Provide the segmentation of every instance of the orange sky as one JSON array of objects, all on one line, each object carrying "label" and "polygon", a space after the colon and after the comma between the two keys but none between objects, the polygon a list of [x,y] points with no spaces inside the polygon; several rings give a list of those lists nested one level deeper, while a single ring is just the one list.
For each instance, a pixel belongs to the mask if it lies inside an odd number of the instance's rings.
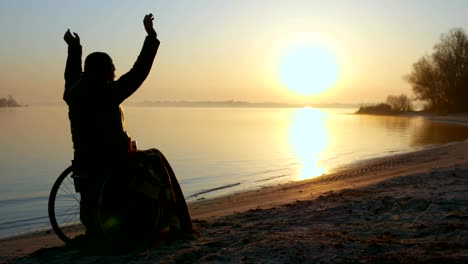
[{"label": "orange sky", "polygon": [[[60,102],[63,88],[63,73],[66,56],[66,45],[61,38],[67,27],[81,35],[84,56],[94,51],[106,51],[113,59],[119,76],[129,70],[140,50],[145,34],[142,24],[142,19],[145,13],[153,12],[156,16],[155,25],[161,44],[152,72],[141,88],[128,100],[132,101],[153,100],[239,100],[255,102],[328,102],[357,103],[382,101],[390,94],[411,94],[411,88],[401,77],[411,71],[411,65],[432,48],[442,34],[451,28],[463,26],[468,9],[468,1],[328,1],[194,1],[124,1],[117,3],[109,1],[47,1],[22,0],[18,1],[1,1],[0,6],[0,31],[2,35],[0,71],[0,98],[12,94],[20,103],[35,104]],[[290,91],[279,80],[278,71],[281,57],[298,36],[323,43],[334,52],[340,66],[339,80],[327,92],[312,96],[301,96]]]}]

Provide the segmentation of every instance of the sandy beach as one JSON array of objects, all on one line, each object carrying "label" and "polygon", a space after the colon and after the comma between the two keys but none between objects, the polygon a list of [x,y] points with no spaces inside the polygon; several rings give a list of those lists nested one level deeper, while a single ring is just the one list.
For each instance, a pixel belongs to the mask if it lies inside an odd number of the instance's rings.
[{"label": "sandy beach", "polygon": [[[334,173],[303,181],[270,187],[259,190],[235,194],[220,198],[194,202],[189,205],[196,226],[201,234],[197,238],[163,242],[143,251],[128,253],[113,254],[86,249],[66,246],[52,233],[36,233],[0,241],[0,263],[202,263],[351,263],[355,262],[374,263],[413,263],[427,262],[468,263],[468,166],[468,140],[437,146],[425,150],[365,161]],[[448,121],[468,124],[468,117],[462,116]],[[441,117],[433,121],[447,121]]]}]

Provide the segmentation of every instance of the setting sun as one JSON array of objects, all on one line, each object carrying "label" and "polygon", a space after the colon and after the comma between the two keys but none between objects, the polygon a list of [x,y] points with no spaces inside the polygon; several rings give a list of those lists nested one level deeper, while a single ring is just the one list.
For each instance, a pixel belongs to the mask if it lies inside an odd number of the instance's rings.
[{"label": "setting sun", "polygon": [[281,83],[291,91],[303,95],[313,95],[318,94],[332,87],[337,82],[339,73],[339,67],[335,55],[325,47],[318,45],[308,45],[306,46],[296,47],[286,52],[280,61],[279,70],[279,76]]}]

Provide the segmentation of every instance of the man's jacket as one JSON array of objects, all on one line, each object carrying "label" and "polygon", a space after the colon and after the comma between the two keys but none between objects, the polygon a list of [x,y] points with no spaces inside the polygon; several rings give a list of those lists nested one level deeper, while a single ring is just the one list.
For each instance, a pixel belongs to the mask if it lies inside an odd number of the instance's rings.
[{"label": "man's jacket", "polygon": [[116,81],[105,82],[87,80],[82,74],[82,67],[81,63],[82,49],[81,45],[69,45],[68,50],[68,55],[65,72],[65,90],[63,98],[68,105],[74,151],[74,162],[81,165],[81,170],[98,167],[107,164],[115,164],[127,156],[129,148],[129,137],[125,129],[124,117],[121,103],[138,89],[150,72],[160,42],[155,37],[147,36],[139,56],[132,69],[127,73],[123,75]]}]

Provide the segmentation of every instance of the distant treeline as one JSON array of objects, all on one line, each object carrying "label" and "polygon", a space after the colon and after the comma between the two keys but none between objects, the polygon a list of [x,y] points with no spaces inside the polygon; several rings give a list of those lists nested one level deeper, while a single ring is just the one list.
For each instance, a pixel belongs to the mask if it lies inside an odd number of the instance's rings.
[{"label": "distant treeline", "polygon": [[419,59],[413,66],[413,71],[408,75],[404,77],[411,85],[417,100],[425,102],[425,110],[441,113],[451,113],[468,112],[468,37],[462,28],[456,28],[451,30],[446,34],[442,34],[440,41],[434,45],[432,54],[428,54]]},{"label": "distant treeline", "polygon": [[447,33],[441,35],[440,42],[434,45],[432,54],[428,54],[419,59],[413,66],[413,71],[403,78],[412,86],[413,92],[415,96],[411,99],[405,95],[395,96],[390,95],[387,99],[387,103],[382,103],[371,105],[361,106],[357,112],[363,114],[398,114],[404,112],[413,111],[412,101],[417,100],[424,104],[423,110],[425,111],[445,114],[454,113],[468,112],[468,37],[462,28],[454,28]]},{"label": "distant treeline", "polygon": [[263,108],[300,108],[305,107],[328,108],[353,108],[357,105],[349,104],[332,103],[328,104],[295,104],[287,103],[265,102],[253,102],[239,101],[229,100],[227,101],[146,101],[134,103],[129,103],[130,105],[137,106],[165,107],[240,107]]},{"label": "distant treeline", "polygon": [[20,107],[23,105],[21,105],[10,95],[9,94],[8,98],[0,98],[0,107]]}]

